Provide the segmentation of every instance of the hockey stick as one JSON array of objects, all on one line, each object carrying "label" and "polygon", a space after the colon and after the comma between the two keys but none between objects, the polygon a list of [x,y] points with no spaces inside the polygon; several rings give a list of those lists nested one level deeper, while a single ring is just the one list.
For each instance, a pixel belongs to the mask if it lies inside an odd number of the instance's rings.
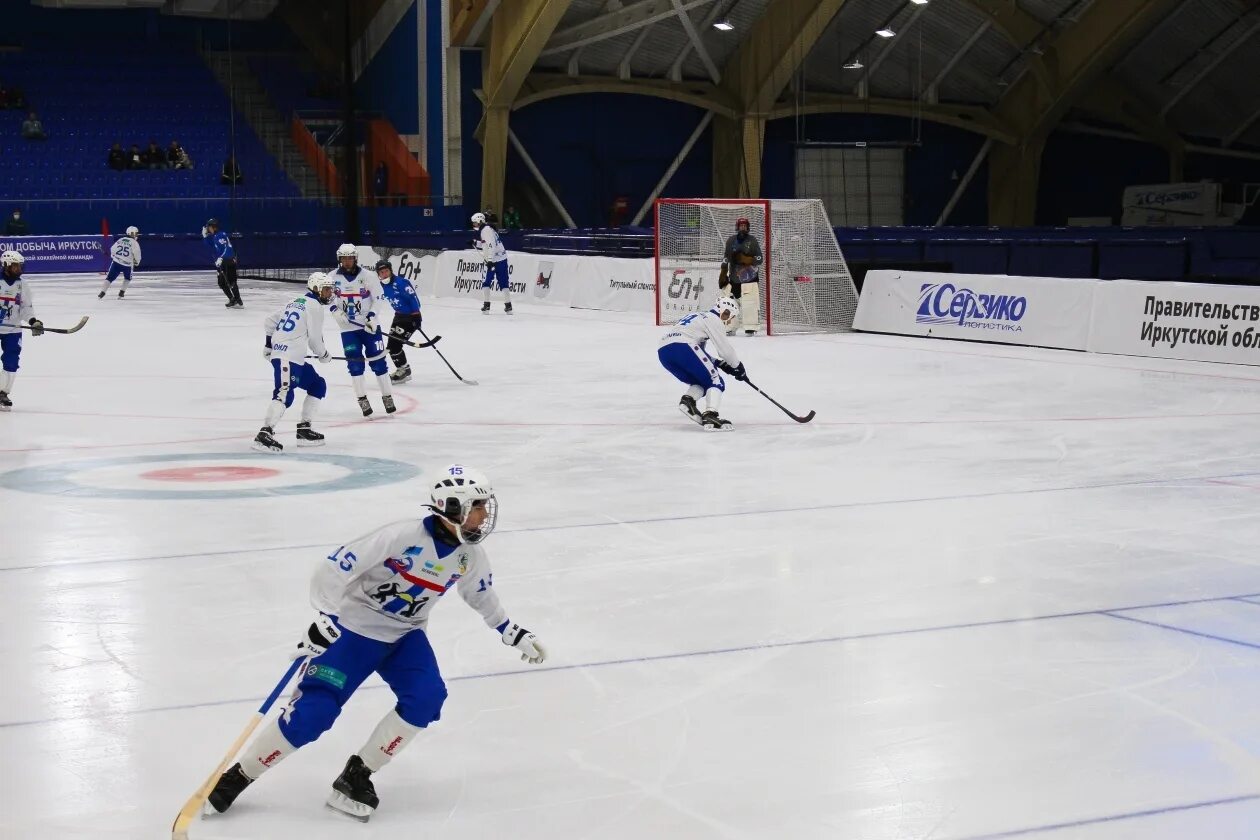
[{"label": "hockey stick", "polygon": [[427,342],[427,345],[432,347],[446,365],[456,377],[458,379],[465,384],[474,386],[479,384],[476,380],[464,378],[457,372],[446,358],[435,345],[438,337],[431,340],[422,330],[417,330]]},{"label": "hockey stick", "polygon": [[[329,360],[336,361],[347,361],[347,358],[343,356],[331,356]],[[311,355],[306,355],[305,358],[310,359],[319,359],[319,356]]]},{"label": "hockey stick", "polygon": [[815,417],[816,413],[814,410],[810,410],[807,415],[802,416],[796,415],[758,387],[748,379],[746,376],[743,381],[798,423],[808,423]]},{"label": "hockey stick", "polygon": [[183,806],[172,826],[172,840],[188,840],[188,831],[191,824],[201,811],[216,783],[229,764],[264,718],[294,676],[307,661],[307,657],[299,657],[291,665],[244,729],[211,775]]},{"label": "hockey stick", "polygon": [[[438,335],[431,339],[427,339],[423,344],[417,344],[406,340],[392,328],[388,333],[381,333],[382,337],[387,337],[396,339],[404,345],[418,349],[424,349],[432,346],[441,340],[442,336]],[[367,332],[367,326],[352,321],[348,321],[352,325]]]},{"label": "hockey stick", "polygon": [[[72,334],[82,329],[89,319],[89,316],[83,316],[77,324],[69,328],[63,328],[43,327],[42,332],[57,334]],[[27,324],[19,324],[19,328],[31,330],[35,328]]]}]

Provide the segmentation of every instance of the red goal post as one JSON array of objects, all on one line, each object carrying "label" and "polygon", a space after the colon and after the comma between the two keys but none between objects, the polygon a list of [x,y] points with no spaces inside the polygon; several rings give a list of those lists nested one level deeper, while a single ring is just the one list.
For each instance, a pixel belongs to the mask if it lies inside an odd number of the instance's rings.
[{"label": "red goal post", "polygon": [[751,233],[760,240],[764,260],[758,271],[758,296],[769,336],[790,333],[843,331],[851,329],[857,301],[856,289],[820,199],[765,199],[669,198],[655,201],[655,232],[656,324],[671,324],[690,313],[707,309],[718,296],[718,281],[727,238],[735,233],[736,219],[748,218]]}]

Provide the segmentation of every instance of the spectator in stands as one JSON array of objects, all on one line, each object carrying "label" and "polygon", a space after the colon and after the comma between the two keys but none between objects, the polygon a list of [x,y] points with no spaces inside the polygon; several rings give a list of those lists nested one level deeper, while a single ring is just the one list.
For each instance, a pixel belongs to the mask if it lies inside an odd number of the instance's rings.
[{"label": "spectator in stands", "polygon": [[172,169],[186,169],[191,170],[193,166],[191,159],[187,153],[177,140],[172,140],[166,152],[168,165]]},{"label": "spectator in stands", "polygon": [[5,235],[10,236],[25,236],[29,234],[29,228],[28,224],[22,217],[21,210],[15,208],[12,213],[5,226]]},{"label": "spectator in stands", "polygon": [[222,185],[239,185],[243,183],[243,175],[237,163],[233,154],[229,153],[227,160],[224,163],[221,172],[220,180]]},{"label": "spectator in stands", "polygon": [[134,170],[142,169],[145,167],[143,155],[137,144],[132,144],[126,156],[127,169]]},{"label": "spectator in stands", "polygon": [[520,214],[513,205],[509,205],[505,210],[503,221],[505,229],[514,230],[519,230],[522,226],[521,218]]},{"label": "spectator in stands", "polygon": [[21,131],[23,139],[32,140],[47,140],[47,134],[35,111],[30,111],[27,118],[22,124]]},{"label": "spectator in stands", "polygon": [[486,218],[486,223],[497,229],[499,226],[499,220],[497,215],[494,211],[492,207],[487,207],[483,212]]},{"label": "spectator in stands", "polygon": [[381,161],[377,165],[375,169],[373,183],[373,191],[376,198],[376,202],[378,206],[384,206],[387,202],[389,181],[388,176],[388,168],[385,162]]},{"label": "spectator in stands", "polygon": [[167,166],[166,154],[157,145],[155,141],[151,140],[148,146],[142,155],[145,165],[149,169],[165,169]]},{"label": "spectator in stands", "polygon": [[110,149],[108,153],[107,162],[108,167],[116,171],[124,171],[127,167],[127,158],[119,143],[115,142]]}]

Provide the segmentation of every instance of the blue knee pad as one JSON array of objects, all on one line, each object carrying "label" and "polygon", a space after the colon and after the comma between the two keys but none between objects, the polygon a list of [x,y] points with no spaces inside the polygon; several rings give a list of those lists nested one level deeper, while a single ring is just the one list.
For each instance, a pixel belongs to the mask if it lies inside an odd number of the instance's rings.
[{"label": "blue knee pad", "polygon": [[374,374],[381,376],[388,374],[388,363],[384,357],[380,357],[369,362],[369,365]]},{"label": "blue knee pad", "polygon": [[14,373],[19,370],[19,361],[22,345],[22,336],[20,332],[0,335],[0,364],[5,372]]}]

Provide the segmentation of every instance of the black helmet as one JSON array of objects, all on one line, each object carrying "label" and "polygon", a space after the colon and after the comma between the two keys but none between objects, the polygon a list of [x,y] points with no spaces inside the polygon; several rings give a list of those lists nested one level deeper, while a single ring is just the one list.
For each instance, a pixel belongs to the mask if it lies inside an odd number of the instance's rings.
[{"label": "black helmet", "polygon": [[382,269],[390,269],[392,272],[392,267],[388,259],[380,259],[375,265],[374,270],[379,271]]},{"label": "black helmet", "polygon": [[206,223],[206,227],[218,227],[220,222],[215,218],[210,218]]}]

